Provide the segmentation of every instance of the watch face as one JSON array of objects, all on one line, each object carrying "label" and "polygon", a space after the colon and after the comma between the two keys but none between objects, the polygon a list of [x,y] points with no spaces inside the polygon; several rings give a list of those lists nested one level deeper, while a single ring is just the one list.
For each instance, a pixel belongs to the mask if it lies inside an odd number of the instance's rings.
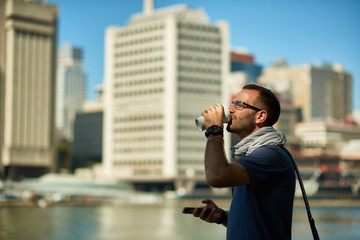
[{"label": "watch face", "polygon": [[212,126],[211,126],[208,128],[207,129],[205,134],[207,138],[210,135],[223,135],[223,130],[220,126],[214,125]]},{"label": "watch face", "polygon": [[221,132],[221,128],[220,130],[219,127],[215,127],[215,125],[212,129],[213,134],[217,135],[218,134]]}]

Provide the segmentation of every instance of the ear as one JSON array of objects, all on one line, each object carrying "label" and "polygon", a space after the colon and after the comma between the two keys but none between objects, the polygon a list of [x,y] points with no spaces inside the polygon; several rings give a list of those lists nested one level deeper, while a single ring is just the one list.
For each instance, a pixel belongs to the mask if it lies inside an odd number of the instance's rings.
[{"label": "ear", "polygon": [[258,111],[255,116],[255,123],[258,125],[263,125],[265,122],[267,118],[267,111],[265,110],[260,110],[262,111]]}]

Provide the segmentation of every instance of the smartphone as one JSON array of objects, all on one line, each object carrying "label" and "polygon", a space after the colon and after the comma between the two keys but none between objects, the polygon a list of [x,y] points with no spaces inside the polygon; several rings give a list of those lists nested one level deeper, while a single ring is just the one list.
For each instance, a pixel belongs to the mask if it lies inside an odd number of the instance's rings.
[{"label": "smartphone", "polygon": [[[192,214],[195,209],[197,209],[194,207],[184,207],[182,212],[186,214]],[[206,214],[209,214],[211,212],[212,208],[208,208],[206,212]],[[199,208],[200,212],[205,208],[203,207],[197,207],[198,210]]]}]

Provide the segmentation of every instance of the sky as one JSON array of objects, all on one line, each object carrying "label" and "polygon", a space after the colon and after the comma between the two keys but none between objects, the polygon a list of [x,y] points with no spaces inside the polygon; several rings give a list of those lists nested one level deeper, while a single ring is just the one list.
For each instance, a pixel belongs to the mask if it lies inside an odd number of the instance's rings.
[{"label": "sky", "polygon": [[[230,44],[232,49],[245,48],[255,57],[255,61],[265,68],[270,63],[280,58],[285,58],[290,66],[305,64],[312,64],[318,61],[323,61],[329,63],[341,63],[353,78],[353,111],[360,111],[360,0],[303,0],[299,1],[279,0],[220,0],[154,0],[155,9],[181,4],[184,4],[191,8],[202,8],[207,15],[211,23],[215,24],[218,21],[227,21],[230,28]],[[125,27],[133,14],[143,12],[143,0],[47,0],[48,3],[58,5],[58,47],[68,43],[83,50],[83,65],[87,78],[87,100],[95,99],[96,86],[103,83],[104,67],[104,40],[106,28],[110,26]]]}]

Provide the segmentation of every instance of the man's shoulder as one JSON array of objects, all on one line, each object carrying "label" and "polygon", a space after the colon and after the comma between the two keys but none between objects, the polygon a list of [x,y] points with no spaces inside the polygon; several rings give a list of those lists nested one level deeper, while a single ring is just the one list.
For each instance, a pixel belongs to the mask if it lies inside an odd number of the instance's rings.
[{"label": "man's shoulder", "polygon": [[283,148],[284,147],[273,145],[264,145],[259,147],[253,152],[270,152],[275,153],[273,152],[280,153],[285,153]]},{"label": "man's shoulder", "polygon": [[282,158],[289,159],[290,157],[287,153],[285,148],[281,146],[271,145],[264,145],[254,150],[251,154],[255,157],[262,157],[260,158],[266,157],[267,159],[272,158]]}]

